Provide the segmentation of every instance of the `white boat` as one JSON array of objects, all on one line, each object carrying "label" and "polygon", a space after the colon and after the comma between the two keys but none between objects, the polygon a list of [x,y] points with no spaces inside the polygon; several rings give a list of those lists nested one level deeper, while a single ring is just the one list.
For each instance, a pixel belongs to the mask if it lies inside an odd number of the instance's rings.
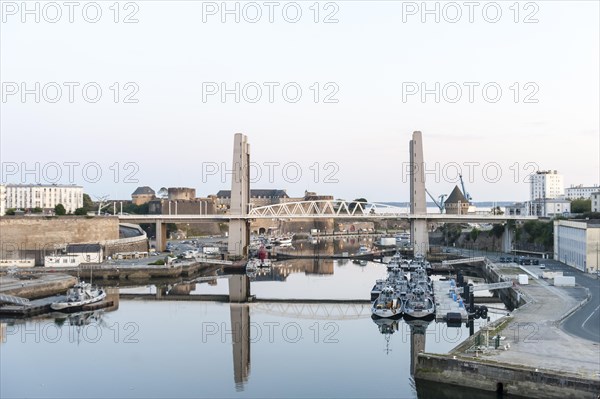
[{"label": "white boat", "polygon": [[279,237],[273,240],[272,243],[277,244],[281,246],[287,246],[292,244],[293,235],[291,236],[285,236]]},{"label": "white boat", "polygon": [[386,285],[387,281],[386,279],[377,279],[376,282],[371,291],[371,302],[375,301],[379,296]]},{"label": "white boat", "polygon": [[256,258],[252,258],[247,262],[246,266],[246,270],[249,271],[257,270],[260,268],[270,268],[272,265],[272,261],[269,259],[265,259],[261,261],[260,259]]},{"label": "white boat", "polygon": [[106,297],[106,293],[102,288],[94,287],[91,284],[80,281],[73,287],[68,290],[66,300],[59,302],[55,302],[50,305],[53,310],[74,310],[82,307],[86,305],[98,302],[102,300]]},{"label": "white boat", "polygon": [[403,310],[406,317],[418,319],[425,318],[433,318],[435,314],[435,303],[432,295],[426,292],[421,287],[416,287],[409,296],[404,305],[404,309]]},{"label": "white boat", "polygon": [[397,318],[401,317],[402,313],[402,304],[400,300],[394,295],[394,290],[391,286],[387,286],[382,289],[380,296],[375,300],[372,306],[372,317],[379,318]]}]

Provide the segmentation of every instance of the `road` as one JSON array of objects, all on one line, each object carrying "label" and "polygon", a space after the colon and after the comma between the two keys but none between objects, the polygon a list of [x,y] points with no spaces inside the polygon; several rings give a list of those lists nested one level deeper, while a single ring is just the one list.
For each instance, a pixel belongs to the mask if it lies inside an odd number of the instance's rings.
[{"label": "road", "polygon": [[[561,323],[561,328],[566,332],[572,335],[596,342],[600,342],[600,277],[584,273],[574,268],[557,261],[548,259],[540,259],[540,263],[546,266],[545,271],[562,271],[564,276],[574,276],[577,285],[588,288],[591,295],[590,300],[582,307],[576,311]],[[494,261],[498,261],[501,256],[507,256],[507,254],[495,252],[491,252],[453,248],[448,249],[453,253],[459,253],[466,256],[485,256]],[[543,270],[538,266],[524,266],[535,274],[540,274]]]}]

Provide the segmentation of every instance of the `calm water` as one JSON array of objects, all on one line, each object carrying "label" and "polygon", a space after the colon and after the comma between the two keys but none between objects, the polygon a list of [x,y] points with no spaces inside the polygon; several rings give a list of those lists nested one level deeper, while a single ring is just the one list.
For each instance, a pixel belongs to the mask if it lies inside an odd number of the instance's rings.
[{"label": "calm water", "polygon": [[[193,301],[121,300],[117,311],[100,311],[66,318],[58,315],[3,324],[0,351],[0,394],[1,398],[16,397],[94,398],[109,397],[399,397],[415,398],[417,394],[411,375],[411,356],[424,349],[429,352],[445,353],[468,335],[468,328],[450,328],[434,322],[412,327],[403,321],[380,326],[371,320],[369,305],[350,305],[342,304],[310,305],[266,302],[246,305]],[[295,261],[284,265],[270,277],[284,280],[262,281],[260,276],[251,284],[252,294],[267,298],[334,298],[357,299],[367,298],[374,280],[386,274],[384,266],[371,263],[364,267],[351,263],[323,265]],[[219,279],[214,282],[193,285],[189,294],[227,292],[227,279]],[[135,292],[153,292],[154,287],[138,287]]]}]

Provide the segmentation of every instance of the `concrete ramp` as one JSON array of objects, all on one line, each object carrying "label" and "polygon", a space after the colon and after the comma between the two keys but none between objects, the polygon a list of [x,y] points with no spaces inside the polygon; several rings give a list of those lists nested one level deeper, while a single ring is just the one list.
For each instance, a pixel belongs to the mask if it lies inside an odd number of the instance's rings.
[{"label": "concrete ramp", "polygon": [[465,258],[452,260],[448,260],[442,261],[442,265],[448,265],[461,264],[475,262],[483,262],[485,259],[485,257],[472,257],[468,258]]},{"label": "concrete ramp", "polygon": [[28,299],[10,295],[2,294],[0,294],[0,303],[5,303],[17,305],[29,305],[30,301]]}]

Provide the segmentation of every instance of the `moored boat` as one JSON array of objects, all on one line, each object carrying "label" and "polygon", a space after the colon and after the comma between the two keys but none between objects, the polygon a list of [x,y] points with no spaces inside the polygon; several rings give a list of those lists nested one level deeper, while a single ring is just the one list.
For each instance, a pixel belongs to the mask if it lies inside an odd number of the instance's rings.
[{"label": "moored boat", "polygon": [[71,311],[81,309],[83,306],[101,301],[106,297],[106,292],[102,289],[97,287],[93,287],[92,284],[81,281],[68,290],[66,300],[52,303],[50,306],[53,310],[64,311]]},{"label": "moored boat", "polygon": [[408,318],[423,319],[435,317],[435,303],[432,295],[426,292],[422,288],[418,287],[413,289],[411,295],[410,293],[403,307],[404,315]]},{"label": "moored boat", "polygon": [[379,318],[397,318],[401,317],[402,313],[402,304],[400,300],[394,295],[394,289],[390,286],[385,286],[379,296],[374,302],[372,306],[372,317]]}]

